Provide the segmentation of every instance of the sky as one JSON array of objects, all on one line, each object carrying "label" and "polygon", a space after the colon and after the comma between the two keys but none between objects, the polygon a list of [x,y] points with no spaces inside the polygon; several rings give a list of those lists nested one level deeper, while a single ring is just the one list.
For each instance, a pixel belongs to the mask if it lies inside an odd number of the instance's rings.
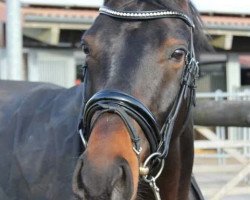
[{"label": "sky", "polygon": [[[203,12],[224,13],[228,13],[243,14],[250,15],[250,0],[191,0],[196,6],[197,7],[199,11]],[[53,5],[65,5],[63,4],[70,6],[74,5],[83,6],[87,6],[98,7],[103,4],[103,0],[51,0],[46,2],[46,4]],[[31,3],[44,4],[45,0],[20,0],[21,2],[26,3]]]},{"label": "sky", "polygon": [[250,15],[250,0],[191,0],[196,6],[200,12],[213,12],[218,13],[216,12],[223,13],[229,13],[242,14],[246,14]]}]

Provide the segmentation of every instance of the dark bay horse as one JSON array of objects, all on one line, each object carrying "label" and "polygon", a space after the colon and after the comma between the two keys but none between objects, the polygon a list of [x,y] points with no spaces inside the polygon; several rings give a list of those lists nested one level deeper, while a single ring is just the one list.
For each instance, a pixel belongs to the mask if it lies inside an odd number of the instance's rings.
[{"label": "dark bay horse", "polygon": [[77,132],[78,120],[82,104],[84,87],[82,85],[68,89],[56,86],[51,84],[9,81],[0,81],[0,200],[55,200],[60,199],[71,200],[75,199],[71,189],[73,172],[81,148]]},{"label": "dark bay horse", "polygon": [[203,199],[195,182],[192,176],[193,154],[193,137],[192,106],[195,102],[195,80],[198,74],[198,68],[195,56],[206,43],[206,38],[202,32],[198,13],[188,0],[128,0],[106,0],[94,24],[85,34],[82,39],[83,49],[87,56],[86,65],[84,69],[84,84],[68,89],[49,84],[0,81],[0,194],[0,199],[8,200],[19,199],[44,200],[48,199],[117,200],[172,200]]},{"label": "dark bay horse", "polygon": [[198,68],[195,56],[198,46],[206,41],[201,29],[198,15],[194,8],[188,0],[159,0],[155,1],[143,0],[118,1],[112,0],[106,0],[104,6],[100,8],[100,14],[93,25],[82,38],[83,49],[87,57],[86,67],[87,79],[86,89],[88,98],[83,114],[82,122],[80,129],[86,149],[79,159],[73,178],[73,189],[79,198],[95,200],[100,199],[118,199],[122,200],[141,199],[187,200],[189,198],[193,160],[193,129],[191,108],[194,103],[195,81],[198,75]]}]

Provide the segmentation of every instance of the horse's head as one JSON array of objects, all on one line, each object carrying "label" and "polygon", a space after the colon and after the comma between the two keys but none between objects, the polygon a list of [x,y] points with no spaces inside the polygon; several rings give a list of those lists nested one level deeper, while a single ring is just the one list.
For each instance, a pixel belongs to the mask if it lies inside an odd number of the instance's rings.
[{"label": "horse's head", "polygon": [[[194,59],[193,34],[196,35],[193,22],[198,20],[193,15],[194,11],[187,0],[179,0],[151,1],[147,0],[133,1],[126,1],[106,0],[105,5],[92,27],[82,37],[84,51],[87,56],[87,81],[87,95],[90,99],[85,107],[83,121],[84,136],[89,141],[85,151],[81,156],[78,162],[73,181],[73,188],[76,194],[83,199],[110,199],[129,200],[135,198],[140,175],[144,175],[156,165],[156,173],[161,170],[162,161],[167,155],[171,135],[173,140],[178,137],[187,117],[188,103],[191,99],[185,96],[192,96],[189,91],[193,91],[193,76],[196,76],[196,63]],[[144,168],[139,169],[149,154],[157,152],[148,162]],[[167,117],[175,123],[165,123]],[[183,115],[177,115],[181,110]],[[188,69],[192,65],[195,69]]]}]

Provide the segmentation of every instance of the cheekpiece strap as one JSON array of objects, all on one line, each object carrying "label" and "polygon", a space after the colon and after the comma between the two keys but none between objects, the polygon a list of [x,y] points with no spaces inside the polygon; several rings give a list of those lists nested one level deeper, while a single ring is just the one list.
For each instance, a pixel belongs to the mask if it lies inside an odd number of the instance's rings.
[{"label": "cheekpiece strap", "polygon": [[99,10],[100,13],[103,14],[113,17],[118,18],[134,20],[145,20],[150,19],[169,18],[179,18],[185,21],[190,27],[195,28],[195,26],[192,20],[186,15],[182,13],[175,11],[162,10],[146,11],[121,11],[113,9],[111,9],[105,6],[101,6]]}]

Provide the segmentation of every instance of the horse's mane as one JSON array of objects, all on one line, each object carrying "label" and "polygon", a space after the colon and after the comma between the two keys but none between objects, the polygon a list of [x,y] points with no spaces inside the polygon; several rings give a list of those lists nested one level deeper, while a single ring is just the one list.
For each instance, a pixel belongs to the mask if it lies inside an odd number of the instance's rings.
[{"label": "horse's mane", "polygon": [[196,52],[200,52],[198,53],[204,52],[208,52],[213,51],[212,47],[209,43],[209,37],[205,35],[204,30],[204,26],[199,13],[195,6],[190,2],[189,5],[190,10],[193,21],[195,25],[194,34],[194,44]]}]

